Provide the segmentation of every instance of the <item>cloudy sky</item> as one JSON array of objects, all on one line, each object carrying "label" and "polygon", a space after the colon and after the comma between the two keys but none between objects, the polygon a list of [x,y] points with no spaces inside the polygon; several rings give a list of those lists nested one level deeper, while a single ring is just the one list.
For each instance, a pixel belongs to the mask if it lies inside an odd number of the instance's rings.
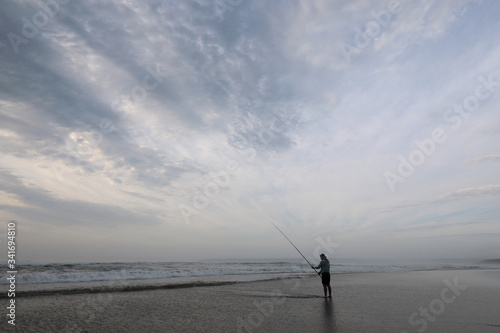
[{"label": "cloudy sky", "polygon": [[17,221],[18,260],[43,261],[163,261],[217,258],[245,258],[294,257],[298,254],[269,222],[273,221],[309,258],[322,251],[335,258],[500,258],[500,112],[500,3],[494,0],[474,1],[459,0],[341,1],[314,0],[266,1],[235,0],[145,1],[21,0],[0,3],[0,214],[4,230],[0,230],[0,239],[5,246],[8,221]]}]

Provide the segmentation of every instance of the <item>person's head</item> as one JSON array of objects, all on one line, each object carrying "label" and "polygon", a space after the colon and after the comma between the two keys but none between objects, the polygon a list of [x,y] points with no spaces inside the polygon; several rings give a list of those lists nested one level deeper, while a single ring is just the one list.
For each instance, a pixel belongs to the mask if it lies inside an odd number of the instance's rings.
[{"label": "person's head", "polygon": [[320,254],[320,258],[323,260],[327,258],[326,257],[325,254]]}]

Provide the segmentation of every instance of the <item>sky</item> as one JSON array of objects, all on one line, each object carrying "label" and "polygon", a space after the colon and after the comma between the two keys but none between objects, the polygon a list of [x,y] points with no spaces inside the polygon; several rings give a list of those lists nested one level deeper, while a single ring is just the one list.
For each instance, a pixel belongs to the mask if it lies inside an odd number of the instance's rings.
[{"label": "sky", "polygon": [[6,260],[7,224],[16,221],[17,261],[51,262],[108,261],[186,261],[219,258],[288,258],[300,256],[271,223],[276,224],[309,259],[323,252],[331,258],[413,259],[452,258],[481,259],[500,258],[500,112],[500,3],[496,1],[439,0],[341,1],[314,0],[266,1],[235,0],[139,1],[18,0],[0,2],[0,214],[0,260]]}]

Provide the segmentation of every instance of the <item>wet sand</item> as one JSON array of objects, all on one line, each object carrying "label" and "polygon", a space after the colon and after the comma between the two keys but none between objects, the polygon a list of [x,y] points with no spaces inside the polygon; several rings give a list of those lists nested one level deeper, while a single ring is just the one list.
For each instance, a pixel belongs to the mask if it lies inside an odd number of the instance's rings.
[{"label": "wet sand", "polygon": [[500,271],[422,271],[416,272],[341,274],[332,275],[333,299],[324,299],[320,279],[316,276],[300,279],[288,279],[234,284],[218,286],[123,292],[25,297],[17,297],[16,302],[16,327],[7,324],[6,313],[7,299],[0,299],[4,313],[0,331],[5,332],[271,332],[484,332],[500,332]]}]

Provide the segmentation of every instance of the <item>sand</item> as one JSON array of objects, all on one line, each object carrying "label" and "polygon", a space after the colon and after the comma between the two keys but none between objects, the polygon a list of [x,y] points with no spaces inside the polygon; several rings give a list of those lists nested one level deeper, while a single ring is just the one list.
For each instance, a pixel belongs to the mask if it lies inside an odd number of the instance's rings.
[{"label": "sand", "polygon": [[[107,293],[22,297],[16,299],[16,327],[8,325],[5,314],[0,331],[5,332],[270,332],[469,332],[500,332],[500,271],[431,271],[384,273],[332,274],[333,299],[324,299],[320,279],[316,276],[299,279],[288,279],[245,283],[217,286]],[[6,314],[7,299],[3,298],[0,302]]]}]

